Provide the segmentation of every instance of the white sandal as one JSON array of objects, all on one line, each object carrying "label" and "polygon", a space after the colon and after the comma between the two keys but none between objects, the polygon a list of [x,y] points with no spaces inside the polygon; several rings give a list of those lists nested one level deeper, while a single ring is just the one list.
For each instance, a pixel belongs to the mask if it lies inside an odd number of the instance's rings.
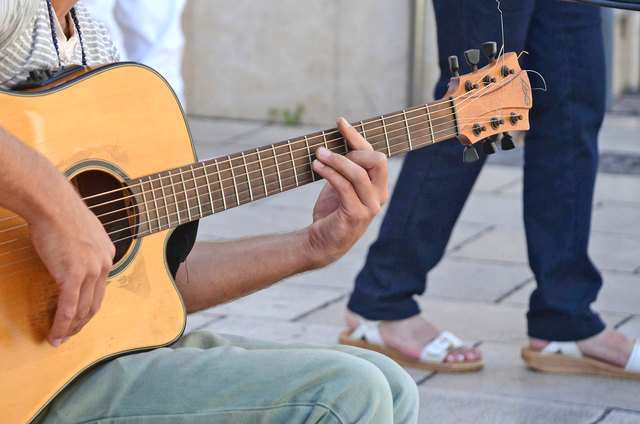
[{"label": "white sandal", "polygon": [[521,353],[523,359],[530,368],[538,370],[555,373],[584,374],[607,376],[621,378],[640,379],[640,341],[636,340],[631,354],[625,368],[619,367],[597,359],[583,356],[578,346],[575,342],[550,342],[545,348],[540,351],[533,350],[529,347],[523,348]]},{"label": "white sandal", "polygon": [[419,358],[414,358],[385,345],[379,331],[379,321],[370,321],[359,317],[360,325],[354,330],[346,330],[340,334],[339,343],[358,347],[382,353],[394,360],[401,365],[429,371],[454,372],[462,372],[477,371],[483,367],[483,360],[448,363],[443,361],[451,351],[463,346],[462,341],[456,336],[448,331],[444,331],[424,347]]}]

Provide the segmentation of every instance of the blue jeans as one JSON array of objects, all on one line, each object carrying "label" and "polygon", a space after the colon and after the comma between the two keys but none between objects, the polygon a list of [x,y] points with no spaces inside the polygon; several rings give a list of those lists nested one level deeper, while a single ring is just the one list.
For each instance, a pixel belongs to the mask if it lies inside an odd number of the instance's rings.
[{"label": "blue jeans", "polygon": [[[504,14],[505,51],[529,51],[520,58],[522,68],[536,70],[546,78],[548,92],[534,91],[533,108],[530,113],[531,130],[526,135],[524,175],[524,223],[526,231],[529,262],[538,286],[531,296],[528,315],[528,335],[541,339],[565,341],[586,338],[603,330],[604,324],[590,308],[602,284],[601,276],[590,260],[587,251],[589,236],[593,190],[597,168],[597,136],[604,114],[604,57],[599,8],[555,0],[525,0],[521,1],[501,1]],[[371,320],[391,320],[407,318],[421,312],[412,296],[424,293],[426,286],[426,275],[441,259],[454,225],[484,162],[484,157],[472,164],[462,164],[462,146],[454,139],[407,154],[406,158],[377,240],[370,248],[365,266],[358,276],[348,308]],[[495,0],[433,0],[438,26],[439,59],[441,76],[436,88],[436,98],[445,92],[449,73],[446,57],[455,54],[462,58],[464,50],[479,47],[483,41],[500,41],[500,23]],[[461,73],[470,71],[461,59]],[[541,85],[533,76],[532,86]]]}]

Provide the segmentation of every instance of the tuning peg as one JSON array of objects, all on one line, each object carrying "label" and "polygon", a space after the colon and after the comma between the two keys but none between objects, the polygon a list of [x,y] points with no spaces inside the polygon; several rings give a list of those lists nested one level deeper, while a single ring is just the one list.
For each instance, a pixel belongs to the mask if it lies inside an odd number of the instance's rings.
[{"label": "tuning peg", "polygon": [[486,138],[483,142],[482,149],[484,154],[486,155],[490,155],[496,153],[498,150],[495,141],[491,138]]},{"label": "tuning peg", "polygon": [[513,140],[513,137],[507,132],[505,132],[501,141],[501,147],[503,151],[507,150],[511,150],[515,148],[516,146]]},{"label": "tuning peg", "polygon": [[466,147],[463,153],[463,162],[466,163],[472,163],[478,160],[479,160],[479,156],[477,152],[473,146],[469,147]]},{"label": "tuning peg", "polygon": [[497,49],[497,43],[494,41],[490,41],[482,44],[482,49],[485,56],[486,56],[490,63],[494,63],[496,61]]},{"label": "tuning peg", "polygon": [[473,72],[477,71],[477,64],[479,63],[480,55],[480,51],[477,49],[471,49],[464,52],[464,55],[467,62],[470,66],[471,67],[471,71]]},{"label": "tuning peg", "polygon": [[449,64],[449,68],[451,72],[453,77],[455,77],[459,76],[459,66],[458,57],[454,55],[450,56],[449,56],[448,60]]}]

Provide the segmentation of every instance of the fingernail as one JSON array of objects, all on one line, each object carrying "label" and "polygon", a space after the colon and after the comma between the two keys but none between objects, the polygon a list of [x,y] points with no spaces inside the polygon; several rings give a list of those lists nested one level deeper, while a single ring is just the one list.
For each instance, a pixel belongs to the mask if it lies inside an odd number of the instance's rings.
[{"label": "fingernail", "polygon": [[464,361],[465,357],[463,354],[458,354],[458,360],[460,361]]},{"label": "fingernail", "polygon": [[351,125],[344,117],[340,117],[338,120],[339,124],[341,121],[344,125],[351,126]]},{"label": "fingernail", "polygon": [[325,167],[325,165],[321,162],[317,160],[314,160],[314,167],[318,168],[316,169],[321,169]]},{"label": "fingernail", "polygon": [[67,342],[70,338],[70,335],[69,337],[65,337],[62,341],[61,344],[63,344]]},{"label": "fingernail", "polygon": [[59,339],[55,339],[52,341],[52,345],[53,347],[57,347],[62,343],[62,339],[57,338]]},{"label": "fingernail", "polygon": [[317,150],[316,155],[319,157],[323,159],[325,159],[329,158],[330,154],[329,150],[323,147],[321,147]]}]

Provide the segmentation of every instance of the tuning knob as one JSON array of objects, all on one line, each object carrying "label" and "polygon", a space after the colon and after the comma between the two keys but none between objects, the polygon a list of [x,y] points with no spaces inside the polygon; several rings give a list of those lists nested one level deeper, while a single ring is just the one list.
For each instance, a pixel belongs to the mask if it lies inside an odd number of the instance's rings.
[{"label": "tuning knob", "polygon": [[486,138],[483,142],[482,149],[484,154],[486,155],[490,155],[496,153],[498,150],[496,144],[494,140],[490,138]]},{"label": "tuning knob", "polygon": [[463,153],[463,162],[466,163],[472,163],[478,160],[479,160],[479,156],[477,152],[473,146],[471,147],[466,147]]},{"label": "tuning knob", "polygon": [[516,146],[511,135],[507,132],[505,132],[501,141],[501,147],[503,151],[507,150],[511,150],[515,148]]},{"label": "tuning knob", "polygon": [[450,56],[449,56],[448,60],[449,64],[449,68],[453,77],[455,77],[459,76],[459,66],[458,57],[454,55]]},{"label": "tuning knob", "polygon": [[490,63],[494,63],[496,61],[497,49],[497,43],[494,41],[490,41],[482,44],[482,49],[485,56],[486,56]]},{"label": "tuning knob", "polygon": [[477,71],[477,64],[479,63],[480,57],[480,51],[477,49],[471,49],[464,52],[464,55],[467,62],[470,66],[471,67],[471,71],[473,72]]}]

